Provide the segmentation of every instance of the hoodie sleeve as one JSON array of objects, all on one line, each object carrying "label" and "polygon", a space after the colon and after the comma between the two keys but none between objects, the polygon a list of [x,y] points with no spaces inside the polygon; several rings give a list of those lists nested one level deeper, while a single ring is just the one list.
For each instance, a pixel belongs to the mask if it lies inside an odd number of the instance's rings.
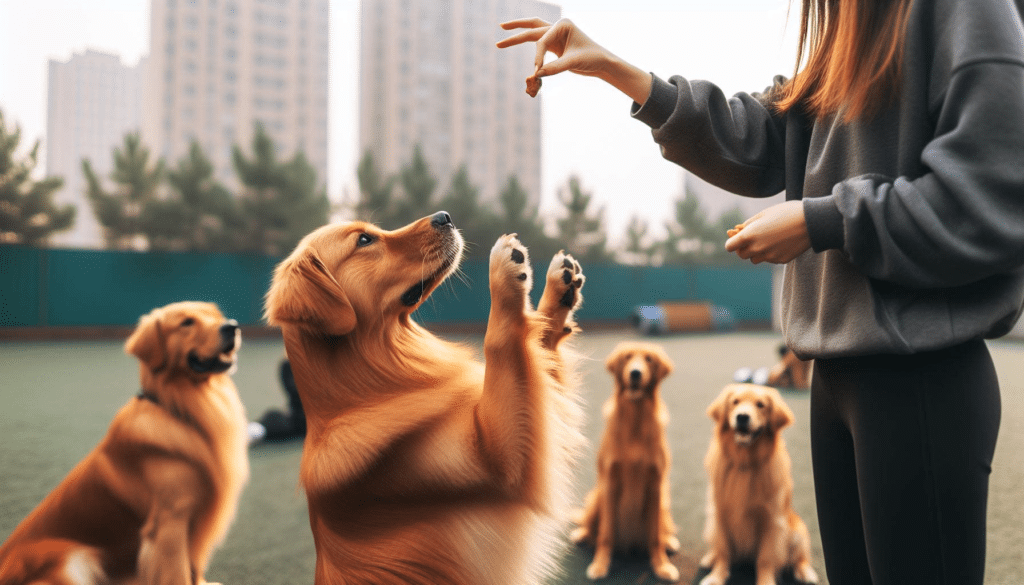
[{"label": "hoodie sleeve", "polygon": [[660,146],[663,157],[683,167],[708,182],[731,192],[752,197],[769,197],[785,189],[785,125],[756,94],[739,93],[729,99],[715,84],[704,81],[691,81],[675,75],[667,82],[653,75],[651,95],[642,107],[634,103],[632,115],[652,128],[653,139]]},{"label": "hoodie sleeve", "polygon": [[840,247],[867,276],[913,287],[949,287],[971,283],[991,275],[1024,268],[1024,61],[999,60],[969,62],[954,71],[938,115],[935,137],[924,149],[921,160],[930,171],[916,179],[861,176],[837,184],[829,196],[803,200],[812,246],[817,251]]}]

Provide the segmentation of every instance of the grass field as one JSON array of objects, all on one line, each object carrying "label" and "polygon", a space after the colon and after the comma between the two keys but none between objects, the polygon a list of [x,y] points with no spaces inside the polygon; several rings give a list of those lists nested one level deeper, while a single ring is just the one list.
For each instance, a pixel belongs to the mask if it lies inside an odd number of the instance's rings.
[{"label": "grass field", "polygon": [[[5,538],[20,521],[101,438],[114,412],[138,392],[136,360],[123,354],[119,341],[0,343],[0,539]],[[778,337],[772,334],[738,333],[658,338],[677,365],[675,373],[667,379],[663,394],[671,412],[670,441],[673,448],[672,488],[674,518],[679,527],[683,551],[674,557],[686,583],[695,573],[694,559],[703,553],[701,534],[704,518],[705,478],[702,462],[711,427],[704,410],[738,367],[770,365],[775,360]],[[315,558],[303,496],[296,483],[302,443],[257,446],[251,450],[251,479],[241,501],[238,517],[226,541],[215,556],[207,578],[230,585],[244,584],[275,585],[311,583]],[[1024,382],[1024,342],[996,341],[990,343],[1002,385],[1003,413],[990,493],[987,583],[994,585],[1024,584]],[[578,499],[593,485],[595,474],[594,449],[601,433],[600,405],[611,392],[611,379],[603,369],[604,358],[618,341],[633,336],[631,332],[584,334],[576,345],[588,359],[583,364],[583,395],[588,415],[586,433],[592,443],[578,469],[576,490]],[[283,348],[279,340],[245,340],[235,378],[250,418],[258,418],[267,408],[284,406],[284,399],[276,376]],[[784,433],[793,459],[795,488],[794,505],[812,531],[814,567],[823,575],[810,466],[806,392],[788,391],[783,395],[796,414],[796,424]],[[656,582],[642,559],[615,559],[608,583],[637,585]],[[563,560],[564,573],[555,583],[587,583],[584,574],[591,551],[572,547]],[[466,342],[479,346],[480,337],[462,336]]]}]

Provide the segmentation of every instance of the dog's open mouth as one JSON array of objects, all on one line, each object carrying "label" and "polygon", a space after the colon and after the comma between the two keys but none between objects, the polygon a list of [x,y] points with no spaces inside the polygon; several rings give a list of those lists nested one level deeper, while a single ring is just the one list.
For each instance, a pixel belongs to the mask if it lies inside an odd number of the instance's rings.
[{"label": "dog's open mouth", "polygon": [[236,352],[231,351],[220,353],[207,358],[201,358],[194,352],[189,353],[187,359],[189,368],[198,373],[220,373],[228,370],[235,364]]},{"label": "dog's open mouth", "polygon": [[219,349],[219,353],[208,357],[202,358],[194,351],[190,351],[187,356],[187,363],[190,369],[197,373],[203,374],[224,372],[230,369],[235,365],[237,359],[238,337],[237,332],[235,336],[223,340]]},{"label": "dog's open mouth", "polygon": [[749,427],[735,428],[734,431],[734,438],[736,443],[742,445],[749,445],[756,439],[761,429],[754,430]]}]

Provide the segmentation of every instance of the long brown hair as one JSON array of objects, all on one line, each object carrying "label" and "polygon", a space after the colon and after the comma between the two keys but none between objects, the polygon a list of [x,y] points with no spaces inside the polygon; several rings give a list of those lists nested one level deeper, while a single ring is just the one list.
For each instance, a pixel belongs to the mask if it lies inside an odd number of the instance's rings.
[{"label": "long brown hair", "polygon": [[[841,113],[846,123],[861,117],[869,118],[895,99],[900,85],[904,48],[905,32],[912,0],[802,0],[801,24],[796,73],[782,88],[774,106],[783,113],[800,104],[816,117]],[[806,57],[806,65],[800,69]]]}]

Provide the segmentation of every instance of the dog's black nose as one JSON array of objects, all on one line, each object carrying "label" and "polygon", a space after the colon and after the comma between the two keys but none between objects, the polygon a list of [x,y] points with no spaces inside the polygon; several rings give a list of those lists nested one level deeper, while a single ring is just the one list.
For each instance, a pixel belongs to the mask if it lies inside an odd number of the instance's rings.
[{"label": "dog's black nose", "polygon": [[224,324],[220,326],[220,337],[224,339],[234,339],[234,332],[239,331],[239,322],[232,319],[228,319]]},{"label": "dog's black nose", "polygon": [[440,211],[431,216],[431,224],[436,228],[447,226],[452,224],[451,216],[445,211]]},{"label": "dog's black nose", "polygon": [[639,370],[634,369],[630,373],[630,378],[631,382],[635,383],[640,381],[642,374]]},{"label": "dog's black nose", "polygon": [[750,415],[746,414],[738,414],[736,417],[736,424],[737,430],[745,431],[749,428],[750,420]]}]

